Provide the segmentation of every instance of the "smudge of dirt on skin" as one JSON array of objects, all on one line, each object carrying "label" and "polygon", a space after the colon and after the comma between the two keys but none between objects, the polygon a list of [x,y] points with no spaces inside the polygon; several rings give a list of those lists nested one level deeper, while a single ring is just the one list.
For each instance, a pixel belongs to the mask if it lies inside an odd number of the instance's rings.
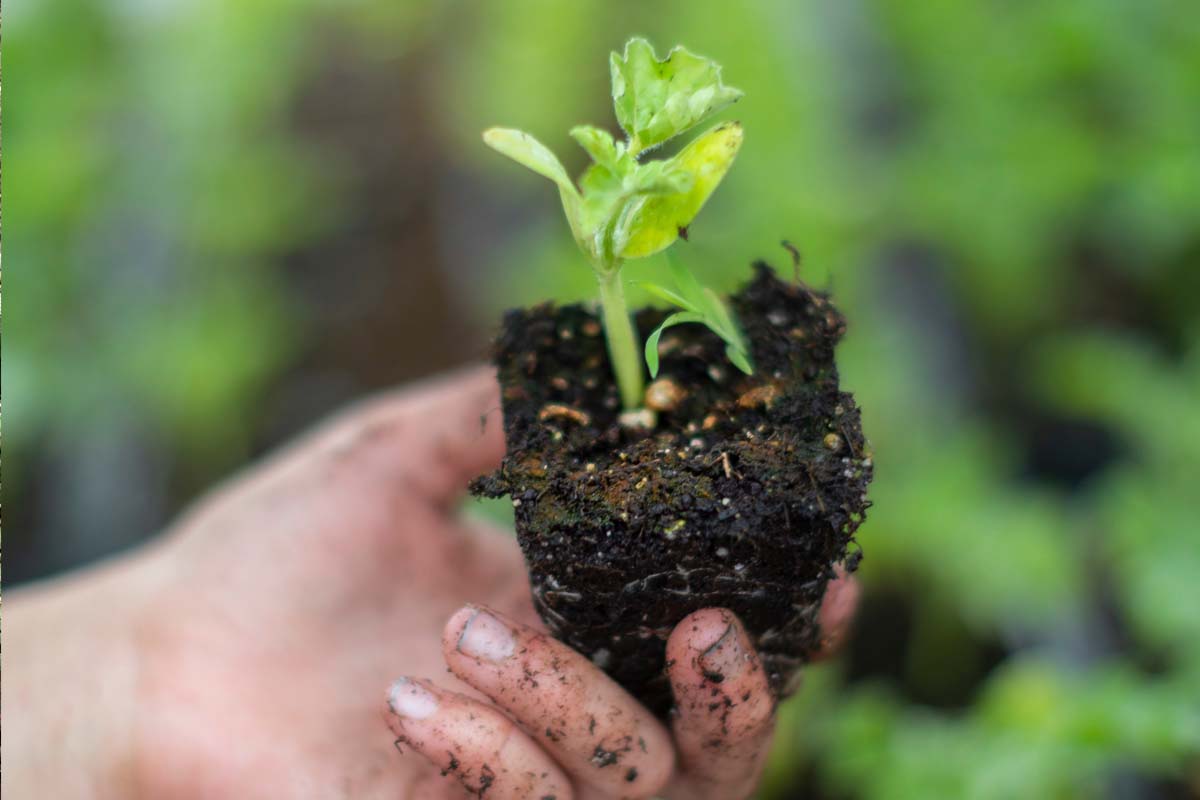
[{"label": "smudge of dirt on skin", "polygon": [[591,763],[598,768],[603,768],[618,763],[620,755],[616,752],[607,750],[600,745],[596,745],[591,759]]},{"label": "smudge of dirt on skin", "polygon": [[491,787],[495,780],[495,774],[491,767],[486,763],[481,766],[481,773],[479,781],[479,786],[477,791],[478,797],[483,798],[486,793]]}]

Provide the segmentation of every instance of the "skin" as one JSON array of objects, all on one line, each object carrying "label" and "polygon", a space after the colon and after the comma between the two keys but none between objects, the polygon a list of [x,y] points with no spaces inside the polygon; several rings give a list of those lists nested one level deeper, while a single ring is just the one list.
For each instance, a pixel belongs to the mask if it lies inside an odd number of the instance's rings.
[{"label": "skin", "polygon": [[[775,707],[753,649],[734,614],[720,609],[700,610],[679,623],[668,643],[669,672],[678,707],[668,729],[583,657],[548,636],[533,611],[521,557],[512,535],[460,516],[456,509],[467,479],[496,467],[504,450],[493,374],[475,369],[377,398],[349,411],[205,497],[151,546],[81,572],[5,594],[3,691],[6,738],[2,793],[14,796],[124,798],[489,798],[741,798],[752,792],[770,741]],[[854,608],[855,584],[841,579],[830,584],[822,619],[835,638]]]}]

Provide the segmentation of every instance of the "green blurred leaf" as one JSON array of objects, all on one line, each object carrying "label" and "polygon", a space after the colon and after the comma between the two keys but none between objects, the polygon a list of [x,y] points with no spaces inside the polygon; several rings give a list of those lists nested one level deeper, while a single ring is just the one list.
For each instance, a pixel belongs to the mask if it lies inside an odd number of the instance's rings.
[{"label": "green blurred leaf", "polygon": [[674,313],[668,316],[659,327],[654,330],[646,340],[645,349],[645,358],[651,377],[657,377],[659,366],[658,344],[663,332],[672,326],[689,322],[703,323],[705,320],[704,316],[695,312],[684,311]]},{"label": "green blurred leaf", "polygon": [[630,150],[635,154],[664,142],[688,130],[741,97],[742,91],[722,85],[720,68],[715,62],[692,53],[682,47],[674,47],[663,60],[657,59],[649,42],[641,38],[633,38],[626,45],[623,56],[613,52],[610,58],[613,100],[616,115],[622,127],[630,137]]},{"label": "green blurred leaf", "polygon": [[748,375],[753,374],[753,368],[745,351],[733,345],[727,345],[725,350],[726,356],[739,370]]},{"label": "green blurred leaf", "polygon": [[660,336],[667,327],[685,322],[698,322],[704,324],[726,342],[725,355],[744,373],[753,374],[743,336],[721,298],[712,290],[702,287],[691,272],[678,260],[668,257],[667,262],[678,292],[650,282],[643,282],[639,284],[653,295],[682,308],[683,312],[672,314],[652,334],[646,345],[646,361],[652,377],[657,375],[659,364],[657,345]]},{"label": "green blurred leaf", "polygon": [[558,159],[551,151],[529,134],[519,130],[495,127],[484,131],[483,138],[488,146],[557,184],[565,213],[572,231],[582,247],[588,230],[581,212],[581,199],[578,191]]},{"label": "green blurred leaf", "polygon": [[678,238],[680,230],[689,226],[731,166],[743,141],[742,127],[737,123],[724,123],[703,134],[667,162],[692,175],[694,179],[690,190],[676,194],[645,198],[630,216],[619,254],[626,258],[639,258],[649,256],[666,248]]},{"label": "green blurred leaf", "polygon": [[694,305],[687,299],[678,293],[666,287],[650,282],[643,281],[636,284],[653,296],[686,310],[699,313],[700,309]]}]

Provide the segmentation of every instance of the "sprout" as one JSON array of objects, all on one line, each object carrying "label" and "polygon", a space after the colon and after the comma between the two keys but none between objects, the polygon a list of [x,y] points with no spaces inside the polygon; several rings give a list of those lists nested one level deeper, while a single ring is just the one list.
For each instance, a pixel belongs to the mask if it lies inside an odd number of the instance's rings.
[{"label": "sprout", "polygon": [[[661,61],[645,39],[635,38],[628,41],[623,55],[612,53],[610,63],[615,113],[627,139],[617,142],[609,132],[592,126],[576,126],[569,133],[593,159],[576,186],[552,152],[529,134],[514,129],[490,128],[482,136],[490,147],[554,182],[558,187],[564,211],[575,240],[588,259],[598,279],[608,349],[624,407],[632,410],[642,404],[644,377],[636,334],[630,319],[619,274],[625,259],[649,257],[668,248],[693,220],[730,167],[743,141],[739,123],[722,123],[701,134],[670,159],[640,161],[642,154],[689,130],[737,100],[742,92],[722,84],[719,65],[677,46]],[[746,350],[728,312],[712,292],[700,289],[693,277],[685,287],[677,273],[678,295],[658,286],[656,293],[685,309],[667,320],[671,324],[689,321],[704,322],[726,340],[730,357],[739,368],[749,371]],[[646,359],[652,373],[657,373],[657,351],[646,348]],[[656,342],[662,328],[651,338]]]}]

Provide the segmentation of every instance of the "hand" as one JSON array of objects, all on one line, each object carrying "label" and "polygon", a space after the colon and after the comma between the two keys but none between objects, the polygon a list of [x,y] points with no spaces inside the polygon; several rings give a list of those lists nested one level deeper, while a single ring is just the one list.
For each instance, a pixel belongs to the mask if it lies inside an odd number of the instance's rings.
[{"label": "hand", "polygon": [[[464,796],[463,785],[489,798],[645,797],[660,791],[679,798],[745,797],[756,779],[770,736],[772,702],[750,646],[733,615],[716,609],[697,612],[674,631],[668,650],[679,709],[673,735],[582,657],[545,635],[532,609],[523,564],[512,535],[462,517],[454,511],[465,481],[494,467],[504,451],[495,383],[489,371],[476,370],[380,398],[353,410],[220,490],[189,513],[155,546],[83,575],[12,593],[5,600],[5,718],[10,734],[3,788],[17,795],[203,798],[452,798]],[[828,630],[847,615],[854,584],[831,583]],[[387,721],[424,758],[397,755]],[[443,674],[447,664],[457,677],[438,688],[423,678]],[[466,601],[488,603],[488,609],[456,608]],[[414,678],[385,688],[400,671]],[[714,685],[710,660],[726,678]],[[443,648],[438,647],[441,622],[448,618]]]}]

